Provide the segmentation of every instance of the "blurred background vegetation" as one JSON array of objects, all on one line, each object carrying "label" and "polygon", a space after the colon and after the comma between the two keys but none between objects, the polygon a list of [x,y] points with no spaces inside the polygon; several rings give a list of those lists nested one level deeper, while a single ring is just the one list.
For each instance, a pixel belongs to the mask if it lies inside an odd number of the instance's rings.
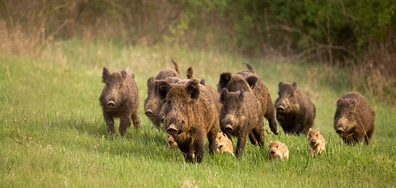
[{"label": "blurred background vegetation", "polygon": [[173,46],[241,54],[249,58],[260,58],[264,57],[277,58],[282,57],[293,63],[322,63],[327,65],[347,67],[352,76],[348,84],[353,88],[365,91],[369,96],[386,100],[390,103],[394,103],[396,96],[395,90],[396,84],[396,2],[392,0],[305,0],[301,1],[289,0],[224,0],[218,1],[204,0],[200,1],[180,0],[39,0],[32,1],[22,0],[0,0],[0,51],[4,53],[38,56],[49,44],[55,41],[77,38],[82,41],[110,41],[116,44],[131,46]]}]

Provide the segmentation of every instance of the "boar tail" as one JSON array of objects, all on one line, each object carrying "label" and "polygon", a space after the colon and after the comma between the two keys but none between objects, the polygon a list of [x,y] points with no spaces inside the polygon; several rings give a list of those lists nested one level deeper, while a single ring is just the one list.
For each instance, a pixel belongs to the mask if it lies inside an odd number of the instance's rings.
[{"label": "boar tail", "polygon": [[175,71],[180,74],[180,70],[178,64],[175,62],[173,58],[171,59],[173,60],[171,60],[175,67]]},{"label": "boar tail", "polygon": [[252,65],[251,65],[247,63],[245,63],[245,64],[250,72],[256,74],[256,72]]}]

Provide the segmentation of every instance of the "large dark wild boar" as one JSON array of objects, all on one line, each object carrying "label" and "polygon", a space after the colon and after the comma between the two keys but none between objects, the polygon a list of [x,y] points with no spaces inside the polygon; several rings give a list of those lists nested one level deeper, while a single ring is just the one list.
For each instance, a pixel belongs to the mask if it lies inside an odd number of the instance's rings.
[{"label": "large dark wild boar", "polygon": [[139,112],[138,108],[139,104],[138,95],[138,88],[134,79],[134,73],[128,75],[126,71],[124,70],[110,74],[109,70],[103,66],[102,81],[105,85],[99,100],[103,110],[103,115],[107,125],[107,130],[110,135],[114,135],[114,118],[120,118],[120,122],[119,131],[122,137],[124,135],[126,130],[131,124],[132,119],[135,128],[138,129],[140,126]]},{"label": "large dark wild boar", "polygon": [[[233,92],[241,90],[246,91],[252,92],[257,98],[260,101],[263,113],[266,119],[268,120],[270,129],[274,134],[278,134],[277,124],[275,118],[274,106],[268,89],[263,82],[258,76],[255,72],[254,68],[250,64],[246,64],[249,70],[245,70],[236,74],[232,75],[231,73],[221,73],[220,78],[218,85],[218,92],[221,92],[222,88],[226,88],[230,91]],[[250,86],[250,89],[246,88]]]},{"label": "large dark wild boar", "polygon": [[256,72],[251,64],[245,63],[248,69],[237,73],[243,75],[249,84],[252,88],[254,94],[258,99],[261,102],[264,113],[265,118],[268,120],[269,125],[272,132],[277,135],[279,132],[277,128],[277,125],[275,117],[275,108],[271,98],[270,92],[264,83],[261,79],[256,73]]},{"label": "large dark wild boar", "polygon": [[221,130],[231,139],[231,135],[237,136],[238,140],[236,152],[236,156],[239,158],[242,157],[243,152],[246,140],[247,134],[252,134],[255,136],[250,136],[252,144],[256,145],[257,140],[253,140],[253,138],[258,139],[258,144],[263,148],[265,144],[264,141],[264,133],[263,114],[261,108],[261,104],[254,95],[249,92],[240,91],[234,92],[230,92],[224,87],[220,96],[220,100],[223,105],[220,111],[219,117]]},{"label": "large dark wild boar", "polygon": [[359,143],[364,140],[366,144],[369,144],[374,131],[375,123],[375,113],[372,109],[367,101],[363,96],[356,92],[352,92],[346,94],[340,98],[337,102],[337,107],[334,118],[334,127],[337,133],[342,138],[344,142],[349,143]]},{"label": "large dark wild boar", "polygon": [[298,88],[296,82],[291,83],[280,82],[278,88],[279,86],[279,98],[275,101],[276,113],[277,120],[279,121],[285,133],[290,133],[294,134],[307,133],[309,129],[313,126],[314,120],[316,113],[316,109],[314,105],[308,97]]},{"label": "large dark wild boar", "polygon": [[212,155],[216,150],[216,136],[219,131],[219,123],[217,114],[215,104],[206,88],[198,83],[198,80],[194,79],[185,84],[171,84],[165,81],[158,81],[158,90],[160,97],[163,101],[164,127],[168,134],[173,136],[185,158],[186,162],[192,162],[195,160],[200,163],[204,157],[204,146],[205,138],[207,137],[209,141],[209,150]]},{"label": "large dark wild boar", "polygon": [[161,123],[161,119],[159,115],[159,114],[162,104],[160,101],[159,97],[155,83],[155,80],[163,80],[169,78],[181,79],[179,68],[176,62],[175,63],[172,58],[172,61],[175,67],[175,70],[170,69],[166,69],[162,70],[157,74],[155,78],[154,77],[150,77],[147,81],[147,91],[148,95],[144,102],[144,106],[145,114],[154,124],[157,128],[160,128]]}]

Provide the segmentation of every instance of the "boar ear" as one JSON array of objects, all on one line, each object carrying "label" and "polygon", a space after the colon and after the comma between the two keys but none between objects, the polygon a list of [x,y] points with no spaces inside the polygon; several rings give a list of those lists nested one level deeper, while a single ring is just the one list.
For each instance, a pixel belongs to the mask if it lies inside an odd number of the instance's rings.
[{"label": "boar ear", "polygon": [[254,88],[258,80],[258,77],[256,76],[250,76],[246,78],[246,80],[249,85],[252,89]]},{"label": "boar ear", "polygon": [[157,90],[161,99],[167,98],[166,97],[167,93],[172,87],[168,82],[164,81],[160,80],[162,81],[156,81]]},{"label": "boar ear", "polygon": [[179,75],[180,73],[180,72],[178,64],[174,61],[173,56],[171,60],[175,68],[175,70]]},{"label": "boar ear", "polygon": [[124,69],[123,71],[122,69],[121,74],[124,80],[125,78],[126,80],[127,74],[127,73]]},{"label": "boar ear", "polygon": [[245,63],[245,64],[250,72],[255,74],[256,73],[255,70],[251,64]]},{"label": "boar ear", "polygon": [[199,97],[200,92],[199,85],[199,84],[198,80],[194,79],[190,81],[189,81],[186,86],[186,91],[191,95],[189,96],[193,99],[198,99]]},{"label": "boar ear", "polygon": [[278,87],[279,88],[285,83],[283,82],[279,82]]},{"label": "boar ear", "polygon": [[292,85],[294,89],[297,89],[297,83],[295,82],[293,82]]},{"label": "boar ear", "polygon": [[133,73],[131,73],[132,78],[135,78],[135,74]]},{"label": "boar ear", "polygon": [[102,80],[103,83],[106,83],[107,78],[111,75],[110,74],[109,70],[105,67],[103,67]]},{"label": "boar ear", "polygon": [[206,82],[204,78],[202,78],[200,82],[200,84],[205,86],[206,84]]},{"label": "boar ear", "polygon": [[338,105],[342,100],[342,98],[341,98],[337,100],[336,104]]},{"label": "boar ear", "polygon": [[154,77],[150,77],[147,81],[147,83],[148,89],[150,86],[151,85],[154,83]]},{"label": "boar ear", "polygon": [[231,73],[223,73],[220,75],[220,79],[219,82],[217,86],[218,88],[218,92],[221,92],[222,89],[227,86],[228,83],[231,79]]},{"label": "boar ear", "polygon": [[229,93],[227,88],[223,88],[220,94],[220,102],[223,103],[225,99],[226,95],[228,95],[228,93]]},{"label": "boar ear", "polygon": [[192,79],[193,77],[193,71],[192,67],[189,67],[187,70],[187,71],[186,75],[188,79]]}]

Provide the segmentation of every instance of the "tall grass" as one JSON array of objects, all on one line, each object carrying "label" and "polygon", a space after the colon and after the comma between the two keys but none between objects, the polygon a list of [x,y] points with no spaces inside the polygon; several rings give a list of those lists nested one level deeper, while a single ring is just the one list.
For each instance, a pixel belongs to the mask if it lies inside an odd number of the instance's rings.
[{"label": "tall grass", "polygon": [[[377,100],[367,97],[376,113],[376,128],[372,142],[369,146],[363,145],[349,146],[341,143],[332,126],[336,100],[345,93],[353,89],[347,82],[354,78],[347,70],[318,64],[294,64],[283,61],[265,61],[258,59],[250,59],[237,55],[218,52],[161,46],[147,47],[126,47],[107,42],[85,43],[77,40],[50,43],[39,56],[14,55],[7,53],[0,53],[0,172],[2,176],[0,180],[0,187],[99,187],[108,186],[123,187],[127,186],[140,187],[221,187],[225,186],[238,187],[267,187],[370,186],[390,187],[394,185],[396,165],[396,132],[394,128],[396,107]],[[162,131],[158,131],[143,113],[143,101],[146,96],[146,79],[164,68],[172,67],[170,61],[172,57],[180,64],[183,73],[191,65],[197,78],[205,78],[208,84],[215,86],[222,72],[236,72],[246,68],[241,62],[251,62],[270,90],[273,100],[277,99],[277,85],[279,81],[297,81],[300,88],[310,96],[317,109],[317,114],[314,127],[319,129],[328,142],[325,154],[315,158],[309,157],[309,150],[305,136],[290,136],[282,133],[278,136],[271,134],[265,120],[266,143],[272,140],[278,140],[287,144],[290,151],[290,160],[285,162],[271,161],[266,151],[247,143],[245,152],[241,161],[229,155],[209,156],[207,144],[204,161],[200,164],[186,164],[179,150],[169,150],[166,146],[166,134]],[[101,82],[101,68],[106,65],[112,71],[123,69],[135,73],[139,89],[141,129],[137,131],[130,128],[124,137],[108,138],[98,99],[103,86]]]}]

